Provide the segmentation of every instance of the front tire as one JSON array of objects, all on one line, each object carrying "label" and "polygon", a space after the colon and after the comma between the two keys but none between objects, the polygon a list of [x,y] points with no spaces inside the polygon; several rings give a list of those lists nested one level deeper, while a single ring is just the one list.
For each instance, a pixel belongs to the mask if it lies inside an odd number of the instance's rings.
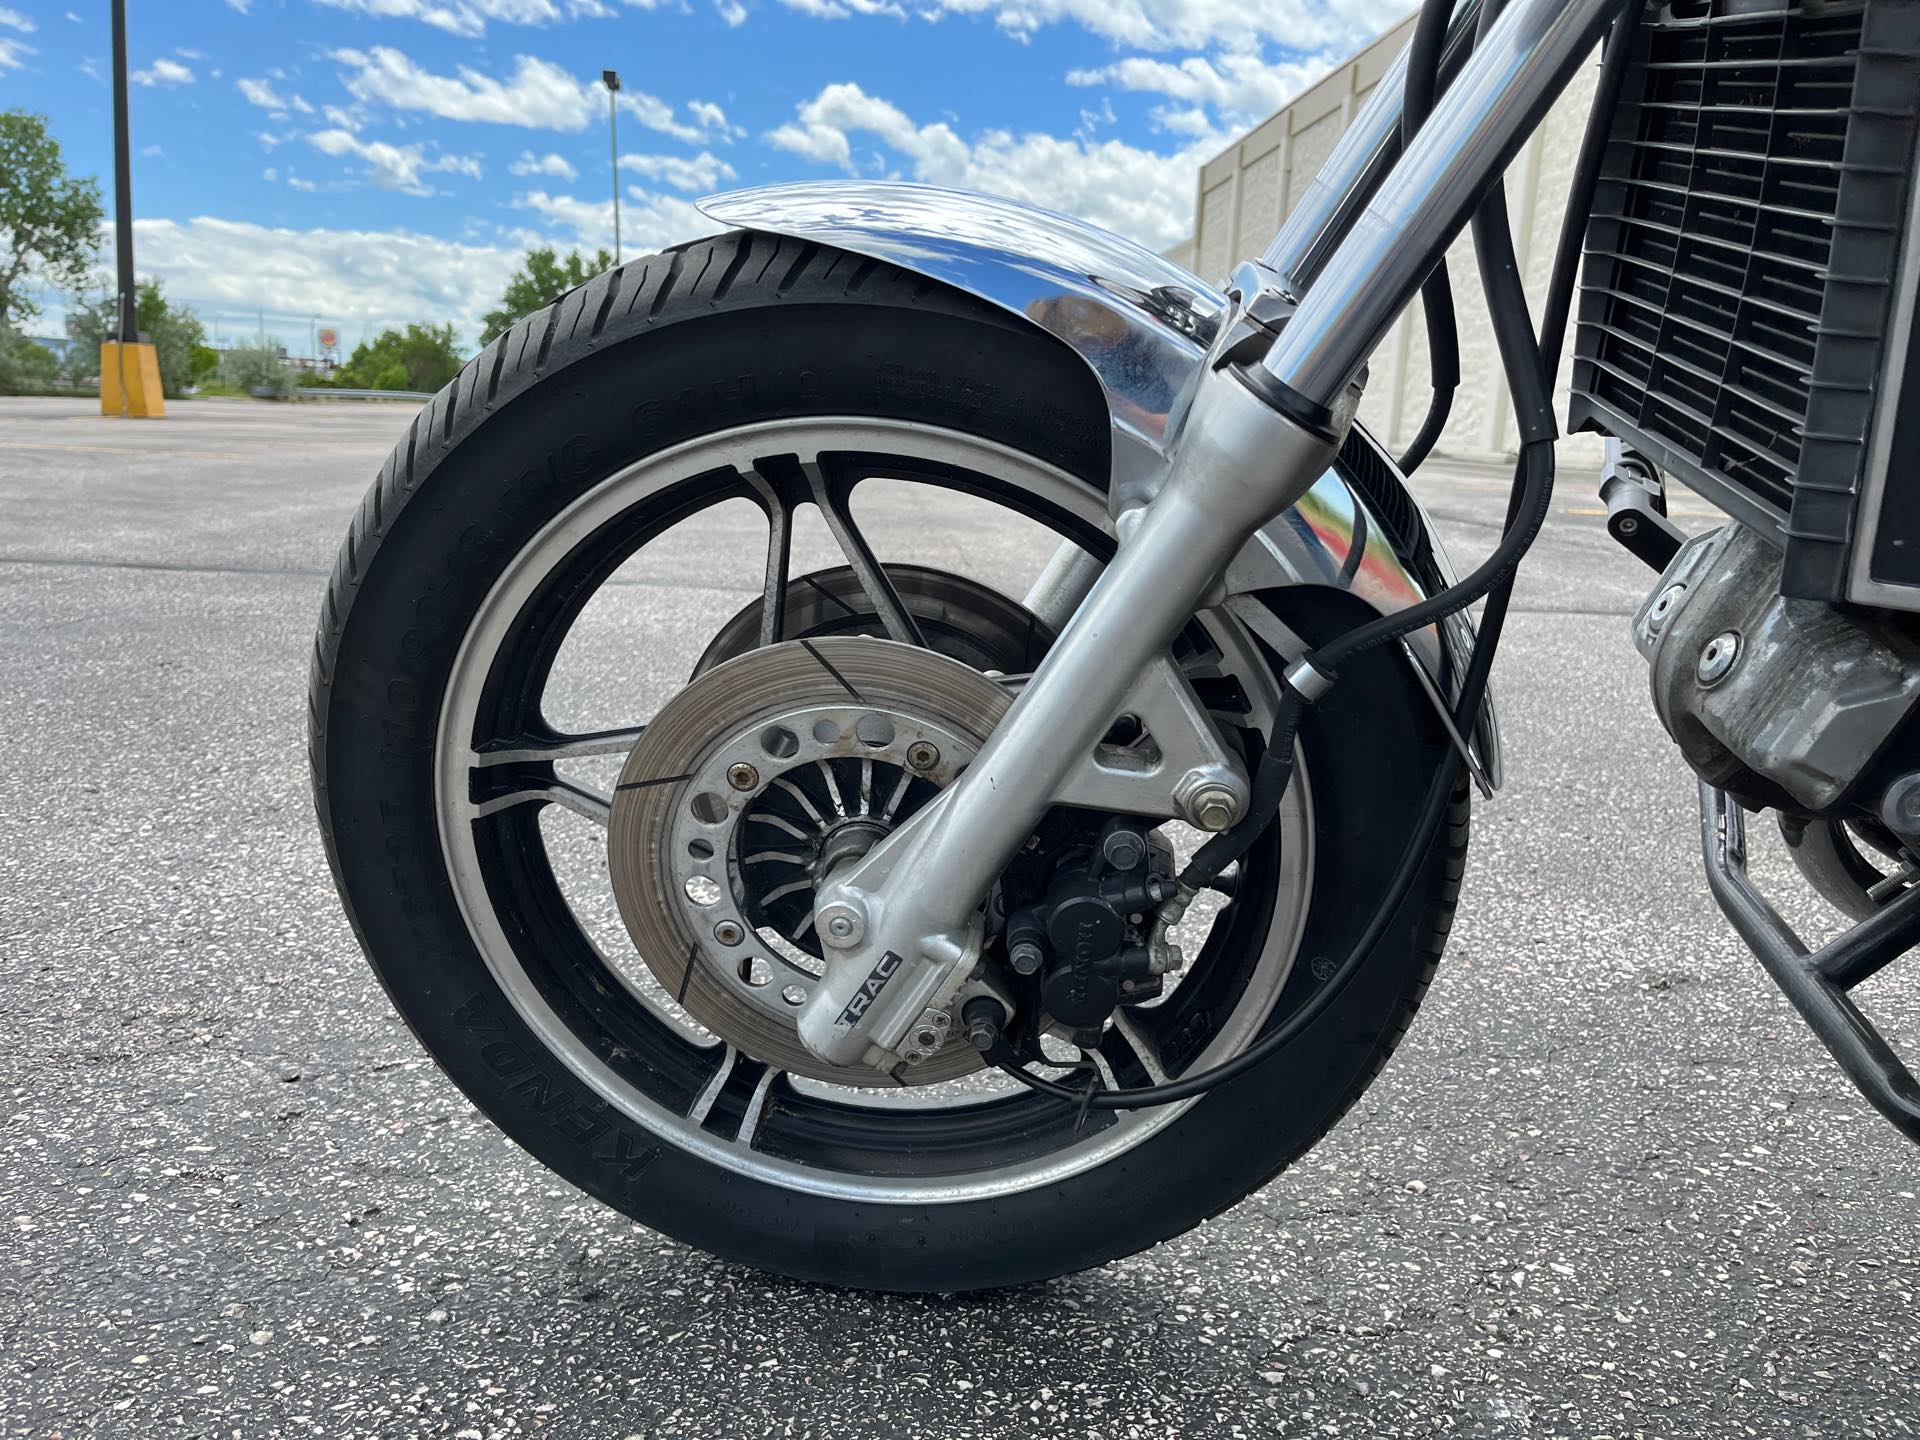
[{"label": "front tire", "polygon": [[[1094,1266],[1187,1230],[1265,1183],[1327,1131],[1379,1071],[1420,1003],[1450,925],[1467,839],[1462,792],[1395,924],[1324,1018],[1265,1065],[1161,1121],[1140,1141],[1080,1168],[1029,1165],[1017,1187],[904,1186],[864,1160],[830,1183],[793,1179],[799,1169],[726,1164],[587,1074],[550,1019],[580,1030],[585,1049],[633,1067],[635,1080],[672,1090],[671,1063],[631,1055],[646,1025],[616,1025],[617,987],[579,988],[540,1021],[477,941],[459,858],[445,843],[437,782],[443,710],[473,624],[520,555],[560,516],[636,465],[718,431],[819,417],[866,417],[974,439],[1071,478],[1097,500],[1108,470],[1106,407],[1086,367],[1049,337],[985,304],[882,263],[791,240],[738,232],[647,258],[600,276],[494,342],[420,413],[359,510],[328,589],[312,672],[310,745],[318,815],[338,887],[369,960],[404,1018],[453,1080],[501,1129],[563,1177],[643,1223],[724,1257],[797,1278],[886,1290],[958,1290],[1020,1283]],[[1307,1000],[1367,920],[1444,744],[1408,674],[1380,652],[1356,662],[1305,721],[1300,742],[1312,788],[1312,876],[1279,997],[1260,1024],[1277,1023]],[[1288,623],[1311,639],[1336,633],[1357,620],[1344,597],[1304,592],[1288,597]],[[564,921],[531,900],[511,924],[563,938],[526,947],[557,972],[566,951],[591,965],[591,945],[574,946]],[[489,693],[542,675],[554,655],[535,644],[496,667]],[[579,611],[583,584],[556,585],[543,601],[556,616]],[[612,543],[585,571],[604,579],[621,560]],[[538,882],[548,861],[515,854],[508,864]],[[1252,895],[1229,908],[1273,906],[1273,896]]]}]

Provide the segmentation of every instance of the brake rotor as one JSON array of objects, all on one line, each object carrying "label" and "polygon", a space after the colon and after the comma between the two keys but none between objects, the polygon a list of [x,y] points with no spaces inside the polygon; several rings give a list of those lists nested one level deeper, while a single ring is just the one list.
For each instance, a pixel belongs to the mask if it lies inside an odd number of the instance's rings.
[{"label": "brake rotor", "polygon": [[826,1064],[800,1043],[796,1017],[824,970],[811,928],[813,893],[830,868],[874,845],[966,768],[1012,701],[1000,685],[962,662],[919,648],[873,638],[824,636],[756,649],[703,672],[663,708],[628,755],[616,789],[609,832],[609,863],[614,897],[638,953],[658,982],[699,1023],[750,1057],[796,1074],[850,1086],[935,1083],[980,1069],[981,1056],[956,1035],[923,1061],[894,1073]]}]

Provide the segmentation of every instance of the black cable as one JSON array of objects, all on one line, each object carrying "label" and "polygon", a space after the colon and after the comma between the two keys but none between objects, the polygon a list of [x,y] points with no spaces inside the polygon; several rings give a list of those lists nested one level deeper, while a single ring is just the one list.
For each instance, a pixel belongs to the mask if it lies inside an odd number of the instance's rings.
[{"label": "black cable", "polygon": [[1248,806],[1240,822],[1204,842],[1177,879],[1189,894],[1212,885],[1226,868],[1247,851],[1270,824],[1290,782],[1294,760],[1294,742],[1306,703],[1298,693],[1286,686],[1266,748],[1255,770]]},{"label": "black cable", "polygon": [[[1561,271],[1578,264],[1579,247],[1566,237],[1585,225],[1585,216],[1570,209],[1549,292],[1549,307],[1539,338],[1533,330],[1513,246],[1503,189],[1496,183],[1472,221],[1480,273],[1521,431],[1522,445],[1505,530],[1495,550],[1472,575],[1416,608],[1432,611],[1423,620],[1382,634],[1376,623],[1362,626],[1318,653],[1346,658],[1454,612],[1484,595],[1488,602],[1454,713],[1456,731],[1467,734],[1475,724],[1506,619],[1518,562],[1538,532],[1551,502],[1554,473],[1552,389],[1559,347],[1540,343],[1564,335],[1573,287]],[[1001,1040],[990,1055],[997,1067],[1034,1091],[1072,1102],[1083,1110],[1129,1110],[1194,1098],[1263,1063],[1317,1020],[1354,979],[1404,902],[1438,831],[1462,761],[1456,749],[1444,752],[1415,823],[1413,836],[1388,883],[1383,901],[1342,963],[1305,1005],[1239,1055],[1198,1074],[1150,1086],[1108,1091],[1079,1090],[1029,1074]],[[1221,847],[1208,862],[1215,876],[1269,825],[1291,777],[1293,740],[1305,701],[1289,687],[1254,786],[1257,799],[1273,798],[1263,811],[1252,806],[1242,823],[1203,848],[1181,880],[1197,872],[1210,849]],[[1501,8],[1495,0],[1479,16],[1482,34]],[[1244,844],[1230,855],[1224,842],[1250,830]],[[1592,193],[1576,176],[1575,195]],[[1379,637],[1352,644],[1370,630]]]},{"label": "black cable", "polygon": [[[1442,256],[1420,291],[1428,340],[1431,394],[1428,411],[1414,440],[1396,463],[1402,474],[1411,474],[1428,457],[1447,423],[1461,376],[1457,322],[1447,263]],[[1437,94],[1443,52],[1455,0],[1425,0],[1409,48],[1400,135],[1403,151],[1430,114]]]}]

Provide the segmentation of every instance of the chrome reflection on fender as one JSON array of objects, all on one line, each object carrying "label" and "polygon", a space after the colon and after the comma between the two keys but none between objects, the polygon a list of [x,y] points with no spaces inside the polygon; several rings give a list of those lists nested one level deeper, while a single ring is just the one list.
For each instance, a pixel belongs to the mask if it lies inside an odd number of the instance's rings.
[{"label": "chrome reflection on fender", "polygon": [[[1107,399],[1112,429],[1111,505],[1117,514],[1146,503],[1165,475],[1170,427],[1189,395],[1228,301],[1220,291],[1160,255],[1084,222],[1007,199],[899,183],[836,181],[770,186],[703,199],[698,208],[721,224],[816,241],[929,276],[1017,314],[1058,338],[1090,365]],[[1336,462],[1297,504],[1267,524],[1229,569],[1229,586],[1236,592],[1311,584],[1350,591],[1381,615],[1405,609],[1452,582],[1454,576],[1438,537],[1387,455],[1356,426]],[[1429,678],[1451,695],[1473,640],[1470,620],[1460,615],[1408,638],[1408,649]],[[1473,737],[1480,767],[1495,787],[1502,777],[1498,733],[1490,698]]]}]

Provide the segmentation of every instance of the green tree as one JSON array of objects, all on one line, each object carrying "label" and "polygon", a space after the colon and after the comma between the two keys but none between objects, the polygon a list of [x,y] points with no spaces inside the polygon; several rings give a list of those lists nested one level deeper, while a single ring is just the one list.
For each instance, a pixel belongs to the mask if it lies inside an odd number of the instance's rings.
[{"label": "green tree", "polygon": [[0,323],[17,324],[38,315],[38,307],[27,295],[26,282],[37,279],[64,289],[78,287],[99,252],[103,209],[97,180],[68,174],[57,142],[48,134],[46,118],[22,109],[0,111]]},{"label": "green tree", "polygon": [[509,281],[499,307],[484,316],[480,343],[483,347],[508,330],[519,320],[537,312],[563,295],[614,266],[614,257],[602,248],[589,260],[575,250],[560,260],[552,247],[542,247],[528,252],[521,267]]},{"label": "green tree", "polygon": [[363,341],[336,374],[335,383],[344,388],[392,390],[436,391],[457,374],[462,364],[451,324],[440,326],[409,324],[404,331],[387,328],[371,341]]},{"label": "green tree", "polygon": [[261,344],[234,346],[218,359],[222,382],[246,394],[257,388],[265,388],[284,398],[290,396],[300,383],[300,374],[283,359],[283,348],[277,340],[268,340]]},{"label": "green tree", "polygon": [[[136,317],[141,335],[155,345],[164,396],[177,399],[196,379],[195,352],[206,345],[202,324],[191,308],[166,301],[159,280],[148,278],[138,283]],[[101,341],[118,338],[117,303],[111,295],[89,306],[77,305],[70,317],[76,322],[76,343],[91,349],[96,358]]]},{"label": "green tree", "polygon": [[59,361],[53,352],[0,320],[0,391],[17,388],[38,389],[53,385],[59,377]]}]

